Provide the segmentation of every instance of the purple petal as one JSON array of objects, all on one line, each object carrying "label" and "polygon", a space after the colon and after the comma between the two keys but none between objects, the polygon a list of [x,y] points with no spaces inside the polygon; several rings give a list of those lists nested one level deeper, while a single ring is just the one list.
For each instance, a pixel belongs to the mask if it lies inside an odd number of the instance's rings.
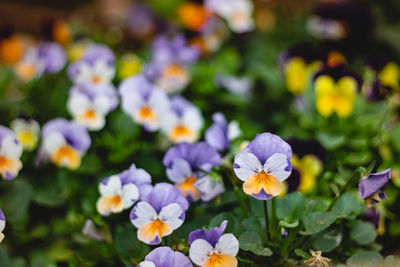
[{"label": "purple petal", "polygon": [[359,192],[360,196],[364,199],[366,199],[370,197],[376,193],[383,190],[386,185],[389,181],[391,176],[391,169],[387,169],[378,173],[370,173],[367,178],[361,180],[359,184]]},{"label": "purple petal", "polygon": [[224,232],[228,223],[227,219],[221,223],[220,227],[215,227],[208,231],[203,229],[199,229],[194,231],[189,234],[189,238],[188,242],[190,246],[195,240],[199,239],[203,239],[207,241],[214,247]]},{"label": "purple petal", "polygon": [[183,254],[179,252],[174,251],[168,247],[158,247],[149,253],[145,258],[146,261],[150,261],[154,263],[156,267],[191,267],[193,266],[188,258]]},{"label": "purple petal", "polygon": [[188,208],[189,204],[185,197],[180,193],[180,191],[170,184],[166,183],[160,183],[155,185],[149,194],[145,196],[144,201],[146,201],[158,212],[160,212],[162,208],[170,204],[175,203],[179,204],[185,212]]}]

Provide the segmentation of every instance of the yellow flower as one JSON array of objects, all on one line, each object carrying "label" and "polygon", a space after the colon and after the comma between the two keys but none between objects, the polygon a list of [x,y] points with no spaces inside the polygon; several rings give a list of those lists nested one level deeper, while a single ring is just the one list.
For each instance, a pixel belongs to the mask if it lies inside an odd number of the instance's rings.
[{"label": "yellow flower", "polygon": [[399,85],[400,77],[400,69],[399,65],[393,62],[388,62],[378,75],[380,81],[383,86],[387,86],[392,88],[396,90],[400,89]]},{"label": "yellow flower", "polygon": [[306,87],[310,77],[310,74],[318,69],[321,63],[317,61],[310,63],[312,64],[307,64],[301,57],[296,57],[291,59],[285,67],[286,80],[286,84],[290,92],[296,95],[303,93]]},{"label": "yellow flower", "polygon": [[292,155],[291,162],[294,168],[298,169],[300,176],[300,184],[298,190],[303,193],[308,193],[312,191],[315,186],[317,177],[322,171],[322,163],[316,156],[309,154],[300,159],[297,155]]},{"label": "yellow flower", "polygon": [[122,58],[119,64],[118,75],[118,77],[122,80],[129,77],[139,73],[141,71],[142,65],[141,61],[136,55],[132,54],[127,54],[122,57]]},{"label": "yellow flower", "polygon": [[354,99],[356,94],[357,88],[357,83],[354,78],[349,76],[345,76],[341,78],[335,82],[333,78],[327,75],[321,75],[315,80],[316,100],[316,106],[319,113],[324,116],[329,116],[335,112],[341,117],[345,117],[349,116],[352,112],[354,107]]}]

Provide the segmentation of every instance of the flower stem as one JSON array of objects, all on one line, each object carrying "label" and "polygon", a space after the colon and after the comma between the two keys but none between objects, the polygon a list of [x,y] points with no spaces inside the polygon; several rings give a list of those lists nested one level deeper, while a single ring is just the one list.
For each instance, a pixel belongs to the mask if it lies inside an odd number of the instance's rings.
[{"label": "flower stem", "polygon": [[249,216],[248,211],[247,204],[246,206],[245,200],[241,195],[239,191],[239,189],[235,182],[234,177],[235,174],[228,168],[226,168],[227,172],[227,176],[228,176],[231,183],[233,187],[235,195],[238,200],[242,210],[243,214],[247,217]]},{"label": "flower stem", "polygon": [[265,200],[263,201],[265,217],[266,232],[268,240],[271,241],[270,229],[269,224],[268,211],[267,204],[267,200]]}]

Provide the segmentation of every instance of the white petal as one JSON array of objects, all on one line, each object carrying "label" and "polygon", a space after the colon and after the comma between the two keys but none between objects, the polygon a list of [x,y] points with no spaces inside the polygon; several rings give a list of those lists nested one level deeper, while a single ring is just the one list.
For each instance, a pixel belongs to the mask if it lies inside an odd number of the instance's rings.
[{"label": "white petal", "polygon": [[263,167],[263,168],[266,172],[270,173],[275,176],[278,180],[282,181],[289,177],[289,176],[291,172],[287,171],[285,171],[285,169],[288,165],[288,161],[286,155],[281,153],[275,153],[269,158],[268,158]]},{"label": "white petal", "polygon": [[203,119],[200,110],[196,107],[192,107],[194,108],[189,108],[186,110],[185,111],[182,120],[183,124],[190,128],[191,129],[193,129],[197,131],[201,130],[201,129],[203,125]]},{"label": "white petal", "polygon": [[184,212],[182,208],[179,204],[175,203],[172,203],[163,208],[162,209],[159,214],[159,218],[164,222],[168,223],[172,228],[174,230],[178,228],[182,225],[183,221],[183,220],[179,218],[182,214]]},{"label": "white petal", "polygon": [[76,93],[72,93],[68,99],[67,104],[67,108],[70,114],[74,115],[75,116],[79,114],[83,111],[91,107],[91,102],[87,96],[83,94],[75,92]]},{"label": "white petal", "polygon": [[262,166],[260,162],[256,156],[254,154],[250,153],[241,153],[235,160],[235,164],[236,164],[240,166],[240,168],[234,168],[234,170],[239,179],[243,180],[241,181],[246,181],[246,179],[253,175],[258,173],[262,170]]},{"label": "white petal", "polygon": [[22,119],[16,118],[18,119],[13,120],[10,126],[11,129],[16,133],[18,133],[25,130],[28,126],[26,121]]},{"label": "white petal", "polygon": [[134,208],[135,210],[135,214],[137,218],[133,220],[131,220],[132,224],[136,227],[139,228],[146,224],[153,222],[154,220],[158,218],[158,215],[154,208],[148,203],[144,201],[140,201]]},{"label": "white petal", "polygon": [[170,180],[176,183],[178,183],[182,182],[188,177],[192,175],[192,170],[190,165],[186,160],[182,159],[175,159],[172,165],[172,169],[167,169],[167,175]]},{"label": "white petal", "polygon": [[162,117],[160,119],[161,123],[161,127],[165,134],[166,132],[167,136],[171,130],[179,123],[179,119],[177,115],[174,112],[170,111],[163,114],[162,113]]},{"label": "white petal", "polygon": [[107,182],[107,184],[100,183],[99,186],[99,191],[101,195],[122,195],[122,187],[120,178],[116,175],[112,175]]},{"label": "white petal", "polygon": [[221,236],[217,243],[215,247],[215,251],[220,252],[220,254],[227,254],[232,256],[236,256],[239,250],[239,243],[237,239],[233,234],[229,233]]},{"label": "white petal", "polygon": [[139,199],[139,191],[136,185],[131,183],[129,184],[127,184],[122,187],[122,195],[123,199],[124,209],[129,208],[135,201]]},{"label": "white petal", "polygon": [[45,152],[49,155],[51,155],[58,149],[62,146],[66,144],[66,141],[64,137],[61,133],[57,132],[52,132],[44,138],[43,145]]},{"label": "white petal", "polygon": [[157,267],[153,262],[149,261],[145,261],[141,262],[138,266],[139,267]]},{"label": "white petal", "polygon": [[5,221],[4,220],[0,220],[0,232],[2,232],[4,230],[5,226]]},{"label": "white petal", "polygon": [[2,141],[0,149],[0,155],[4,155],[11,158],[15,159],[19,159],[20,158],[22,154],[23,148],[20,142],[19,141],[15,142],[16,140],[17,139],[13,135],[9,134],[11,135],[7,135]]},{"label": "white petal", "polygon": [[93,104],[94,110],[98,113],[105,115],[109,112],[110,108],[110,101],[108,97],[104,95],[100,95],[95,98]]},{"label": "white petal", "polygon": [[143,106],[144,106],[145,103],[141,95],[136,91],[132,90],[127,94],[122,97],[122,100],[121,105],[124,112],[132,116],[134,114]]},{"label": "white petal", "polygon": [[241,131],[239,125],[237,121],[233,121],[228,124],[228,134],[227,132],[228,138],[229,140],[233,140],[239,136],[241,135]]},{"label": "white petal", "polygon": [[203,239],[197,239],[191,244],[189,252],[189,256],[192,261],[197,265],[201,266],[206,263],[206,262],[209,258],[209,257],[213,252],[213,248],[211,244],[205,240]]}]

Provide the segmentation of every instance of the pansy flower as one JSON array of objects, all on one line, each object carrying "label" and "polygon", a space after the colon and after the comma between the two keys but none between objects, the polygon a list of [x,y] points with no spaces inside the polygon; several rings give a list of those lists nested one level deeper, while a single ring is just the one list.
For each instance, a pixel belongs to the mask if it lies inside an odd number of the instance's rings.
[{"label": "pansy flower", "polygon": [[175,187],[170,184],[164,183],[160,183],[155,185],[149,193],[143,197],[141,201],[135,205],[130,214],[130,219],[133,225],[138,228],[137,236],[139,240],[147,244],[154,245],[161,243],[162,238],[169,235],[183,224],[185,217],[185,213],[188,208],[188,202],[185,198]]},{"label": "pansy flower", "polygon": [[1,243],[5,236],[4,237],[3,230],[4,230],[6,221],[5,218],[3,211],[0,208],[0,243]]},{"label": "pansy flower", "polygon": [[318,112],[322,115],[327,117],[335,113],[341,117],[347,117],[353,112],[354,106],[354,102],[358,89],[361,88],[362,82],[361,77],[356,73],[348,69],[343,65],[331,68],[327,67],[315,74],[314,81],[316,100],[316,107]]},{"label": "pansy flower", "polygon": [[194,2],[188,1],[186,1],[181,4],[178,9],[178,14],[180,22],[189,30],[198,31],[205,25],[210,15],[210,11],[205,8],[202,4]]},{"label": "pansy flower", "polygon": [[67,104],[67,108],[69,112],[73,117],[74,121],[87,128],[90,130],[99,130],[103,128],[105,124],[105,117],[108,113],[116,108],[118,104],[118,98],[116,90],[112,84],[103,84],[95,86],[89,82],[84,84],[78,84],[71,88]]},{"label": "pansy flower", "polygon": [[43,126],[42,135],[42,150],[45,156],[49,158],[51,162],[60,167],[65,167],[69,169],[77,169],[81,163],[81,157],[85,154],[91,143],[90,136],[85,128],[75,122],[71,122],[64,119],[55,119],[48,122]]},{"label": "pansy flower", "polygon": [[253,6],[252,1],[248,0],[206,0],[205,4],[207,8],[221,17],[227,21],[229,27],[233,32],[237,33],[241,33],[248,32],[253,30],[255,25],[252,15],[254,7]]},{"label": "pansy flower", "polygon": [[386,199],[386,195],[384,191],[384,188],[391,178],[391,169],[387,169],[377,173],[371,173],[361,179],[358,186],[359,191],[359,195],[365,200],[367,206],[370,207],[378,203],[383,199]]},{"label": "pansy flower", "polygon": [[292,166],[290,160],[292,153],[291,146],[278,136],[270,133],[263,133],[257,135],[253,141],[252,141],[235,156],[234,161],[234,170],[238,178],[244,182],[243,187],[244,192],[258,199],[263,200],[269,199],[280,194],[283,190],[283,186],[282,182],[288,178],[292,170]]},{"label": "pansy flower", "polygon": [[97,202],[97,209],[99,213],[106,216],[111,213],[118,213],[125,209],[129,208],[138,200],[147,194],[151,189],[151,176],[145,170],[136,168],[135,164],[132,164],[129,169],[119,174],[111,176],[105,179],[103,179],[99,185],[99,191],[101,195],[100,199]]},{"label": "pansy flower", "polygon": [[21,35],[16,33],[12,27],[3,26],[0,30],[0,62],[4,64],[13,64],[19,61],[22,57],[26,48],[26,43],[24,39]]},{"label": "pansy flower", "polygon": [[62,70],[65,65],[67,60],[66,55],[64,48],[60,45],[56,43],[52,42],[43,42],[34,47],[28,49],[22,59],[16,64],[15,69],[16,74],[23,80],[27,81],[40,76],[51,73],[56,73]]},{"label": "pansy flower", "polygon": [[218,86],[226,88],[230,93],[234,94],[243,95],[247,95],[253,85],[253,80],[247,77],[238,77],[231,75],[216,75],[214,83]]},{"label": "pansy flower", "polygon": [[230,233],[224,234],[228,221],[224,220],[219,227],[215,227],[208,231],[203,229],[195,230],[189,234],[189,245],[190,243],[189,257],[196,265],[204,267],[236,267],[238,264],[236,257],[239,250],[239,243],[236,237]]},{"label": "pansy flower", "polygon": [[136,55],[132,53],[129,53],[122,56],[118,64],[118,78],[122,80],[130,77],[131,76],[135,75],[140,73],[142,69],[142,62],[140,58]]},{"label": "pansy flower", "polygon": [[152,46],[153,56],[151,62],[146,67],[145,72],[151,80],[152,80],[160,87],[170,93],[181,91],[189,82],[191,78],[188,69],[189,66],[197,61],[200,52],[197,48],[186,44],[186,40],[183,35],[178,35],[172,38],[169,38],[165,36],[160,36],[155,39]]},{"label": "pansy flower", "polygon": [[131,38],[139,40],[144,40],[152,36],[155,31],[157,27],[156,21],[156,17],[153,11],[143,2],[131,2],[124,17],[124,25],[127,33]]},{"label": "pansy flower", "polygon": [[13,179],[17,176],[23,165],[20,159],[22,154],[23,148],[16,135],[9,129],[3,126],[0,126],[0,173],[4,179],[9,180]]},{"label": "pansy flower", "polygon": [[30,151],[34,149],[37,145],[40,134],[40,127],[37,121],[33,119],[29,119],[23,118],[22,117],[13,120],[10,125],[10,127],[17,136],[17,137],[19,141],[22,145],[24,149]]},{"label": "pansy flower", "polygon": [[123,81],[119,86],[119,90],[121,97],[122,107],[123,111],[132,117],[135,122],[144,126],[148,131],[154,131],[160,128],[163,121],[167,121],[166,115],[169,111],[170,106],[170,102],[166,93],[162,90],[150,83],[148,79],[143,75],[136,75]]},{"label": "pansy flower", "polygon": [[366,221],[372,223],[377,231],[377,232],[379,235],[383,235],[385,232],[386,231],[385,226],[385,219],[384,212],[382,213],[376,208],[372,207],[370,208],[368,208],[364,213],[363,217],[365,220]]},{"label": "pansy flower", "polygon": [[180,96],[174,96],[171,100],[170,111],[166,115],[163,122],[162,129],[171,141],[175,143],[183,142],[187,142],[192,143],[199,139],[200,131],[203,126],[203,119],[201,114],[200,109],[184,98]]},{"label": "pansy flower", "polygon": [[114,77],[115,73],[115,57],[111,49],[106,46],[98,44],[93,44],[87,47],[81,59],[71,64],[68,69],[68,73],[70,78],[76,83],[91,83],[93,84],[110,83]]},{"label": "pansy flower", "polygon": [[228,124],[225,117],[222,113],[215,113],[213,116],[214,124],[205,132],[205,139],[207,143],[215,148],[219,151],[223,151],[229,148],[231,141],[238,137],[241,133],[239,126],[237,121],[233,121]]},{"label": "pansy flower", "polygon": [[200,142],[193,144],[185,143],[181,143],[169,149],[164,157],[163,162],[167,169],[167,177],[176,184],[176,186],[183,195],[190,200],[196,201],[202,198],[203,201],[208,201],[224,191],[224,189],[221,183],[212,181],[210,177],[206,173],[210,171],[214,167],[220,165],[221,161],[221,157],[215,149],[205,142]]},{"label": "pansy flower", "polygon": [[168,247],[158,247],[152,251],[145,257],[145,261],[141,262],[137,267],[193,267],[193,266],[189,259],[183,254],[181,252],[175,251]]}]

